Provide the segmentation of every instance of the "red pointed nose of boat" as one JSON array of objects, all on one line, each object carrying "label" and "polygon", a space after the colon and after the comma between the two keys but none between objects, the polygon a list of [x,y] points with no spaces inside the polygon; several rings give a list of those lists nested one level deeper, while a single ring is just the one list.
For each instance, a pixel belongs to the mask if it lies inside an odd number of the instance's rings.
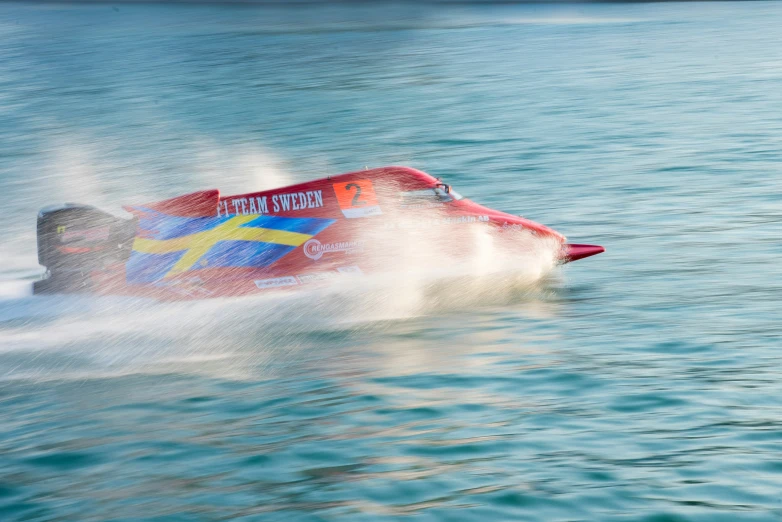
[{"label": "red pointed nose of boat", "polygon": [[565,244],[564,249],[563,262],[570,262],[592,256],[605,252],[605,248],[598,245],[574,244]]}]

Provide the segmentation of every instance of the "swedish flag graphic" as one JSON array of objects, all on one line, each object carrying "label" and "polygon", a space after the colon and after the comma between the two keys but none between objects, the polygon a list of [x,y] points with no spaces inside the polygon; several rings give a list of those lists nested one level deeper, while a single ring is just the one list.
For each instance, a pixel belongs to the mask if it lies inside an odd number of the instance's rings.
[{"label": "swedish flag graphic", "polygon": [[267,267],[330,226],[335,220],[315,218],[293,218],[257,215],[187,218],[168,215],[150,209],[135,207],[140,217],[131,255],[126,265],[127,283],[132,284],[147,284],[205,268],[238,267]]}]

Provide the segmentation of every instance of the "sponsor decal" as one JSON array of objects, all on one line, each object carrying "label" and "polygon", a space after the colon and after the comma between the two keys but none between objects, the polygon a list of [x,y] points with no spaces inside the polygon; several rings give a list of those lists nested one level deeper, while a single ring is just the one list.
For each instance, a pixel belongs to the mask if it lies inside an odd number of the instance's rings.
[{"label": "sponsor decal", "polygon": [[341,210],[344,216],[350,219],[381,215],[383,214],[378,203],[372,182],[371,180],[361,179],[347,182],[332,184]]},{"label": "sponsor decal", "polygon": [[318,190],[316,191],[311,191],[288,194],[281,194],[272,196],[273,212],[277,213],[283,211],[309,209],[323,207],[322,191]]},{"label": "sponsor decal", "polygon": [[519,224],[510,224],[506,222],[505,221],[502,227],[503,230],[511,230],[520,231],[524,229],[523,225]]},{"label": "sponsor decal", "polygon": [[419,209],[440,208],[446,203],[454,200],[448,195],[444,194],[440,194],[434,189],[425,189],[421,190],[400,192],[400,207],[408,209]]},{"label": "sponsor decal", "polygon": [[509,230],[516,231],[520,231],[527,230],[533,235],[537,235],[537,232],[533,229],[529,228],[529,229],[520,224],[510,224],[506,222],[502,225],[502,230],[508,231]]},{"label": "sponsor decal", "polygon": [[296,276],[301,284],[303,284],[332,280],[334,279],[344,277],[345,275],[364,274],[358,266],[354,265],[350,266],[336,268],[336,270],[332,272],[321,272],[312,274],[300,275]]},{"label": "sponsor decal", "polygon": [[447,217],[442,219],[443,224],[460,224],[464,223],[487,222],[490,220],[488,215],[481,215],[477,216],[463,216]]},{"label": "sponsor decal", "polygon": [[336,268],[336,269],[339,273],[344,274],[363,274],[363,273],[360,268],[356,265],[340,267]]},{"label": "sponsor decal", "polygon": [[315,260],[319,260],[324,254],[337,252],[352,253],[361,250],[363,246],[361,242],[354,241],[346,242],[322,243],[316,239],[311,239],[304,243],[303,250],[305,255],[309,258]]},{"label": "sponsor decal", "polygon": [[290,286],[295,286],[299,284],[296,277],[290,276],[281,277],[261,280],[255,280],[254,282],[257,288],[261,289]]},{"label": "sponsor decal", "polygon": [[301,284],[305,284],[322,281],[331,280],[339,276],[339,274],[335,272],[323,272],[321,273],[309,274],[297,276]]},{"label": "sponsor decal", "polygon": [[106,240],[109,238],[111,230],[109,226],[99,227],[83,230],[66,230],[66,227],[62,226],[58,226],[57,233],[60,234],[60,241],[63,243],[74,241],[101,241]]},{"label": "sponsor decal", "polygon": [[270,196],[244,197],[233,197],[220,200],[218,204],[217,216],[246,215],[256,215],[277,214],[281,212],[289,212],[324,207],[322,190],[277,194]]},{"label": "sponsor decal", "polygon": [[217,216],[243,215],[260,214],[269,214],[267,196],[260,197],[246,197],[225,199],[219,201]]},{"label": "sponsor decal", "polygon": [[489,215],[479,215],[477,216],[459,216],[436,218],[427,219],[407,220],[384,223],[385,228],[390,229],[419,229],[430,228],[439,226],[460,224],[479,223],[490,222]]}]

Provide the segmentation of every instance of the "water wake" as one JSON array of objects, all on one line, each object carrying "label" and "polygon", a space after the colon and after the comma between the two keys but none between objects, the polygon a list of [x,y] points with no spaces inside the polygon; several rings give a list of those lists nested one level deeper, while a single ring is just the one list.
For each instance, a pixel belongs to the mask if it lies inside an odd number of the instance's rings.
[{"label": "water wake", "polygon": [[[367,249],[371,272],[346,276],[297,290],[235,299],[225,298],[183,303],[166,303],[123,297],[65,296],[31,296],[31,280],[0,281],[0,378],[62,378],[66,375],[85,377],[114,372],[157,371],[181,371],[183,364],[200,368],[208,361],[231,360],[234,367],[261,366],[280,360],[304,346],[318,345],[319,335],[348,335],[357,330],[382,327],[384,323],[468,311],[481,307],[506,304],[536,298],[546,289],[546,281],[556,264],[559,242],[542,239],[525,231],[504,231],[502,236],[480,223],[454,226],[415,227],[398,234],[376,234],[358,239],[374,247]],[[227,193],[263,189],[295,183],[282,161],[262,149],[238,148],[221,149],[207,143],[199,144],[199,170],[193,173],[189,190],[217,185]],[[65,144],[55,154],[60,169],[54,178],[66,200],[91,202],[116,212],[116,201],[132,193],[155,199],[146,190],[120,186],[92,166],[93,153]]]}]

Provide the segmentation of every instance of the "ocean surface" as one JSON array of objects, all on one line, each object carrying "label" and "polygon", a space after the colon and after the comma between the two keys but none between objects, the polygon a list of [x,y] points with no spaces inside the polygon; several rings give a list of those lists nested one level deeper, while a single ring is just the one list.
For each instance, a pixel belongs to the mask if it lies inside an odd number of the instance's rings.
[{"label": "ocean surface", "polygon": [[[427,520],[636,521],[782,521],[782,46],[782,2],[594,5],[365,5],[247,6],[116,4],[0,4],[0,439],[0,521]],[[465,273],[455,280],[407,282],[404,275],[372,287],[181,304],[83,296],[28,296],[30,281],[43,272],[36,262],[35,221],[39,207],[74,200],[107,208],[209,188],[240,193],[388,163],[413,166],[440,177],[477,202],[536,220],[562,232],[573,242],[604,244],[608,252],[528,279]],[[536,268],[518,265],[521,277]]]}]

